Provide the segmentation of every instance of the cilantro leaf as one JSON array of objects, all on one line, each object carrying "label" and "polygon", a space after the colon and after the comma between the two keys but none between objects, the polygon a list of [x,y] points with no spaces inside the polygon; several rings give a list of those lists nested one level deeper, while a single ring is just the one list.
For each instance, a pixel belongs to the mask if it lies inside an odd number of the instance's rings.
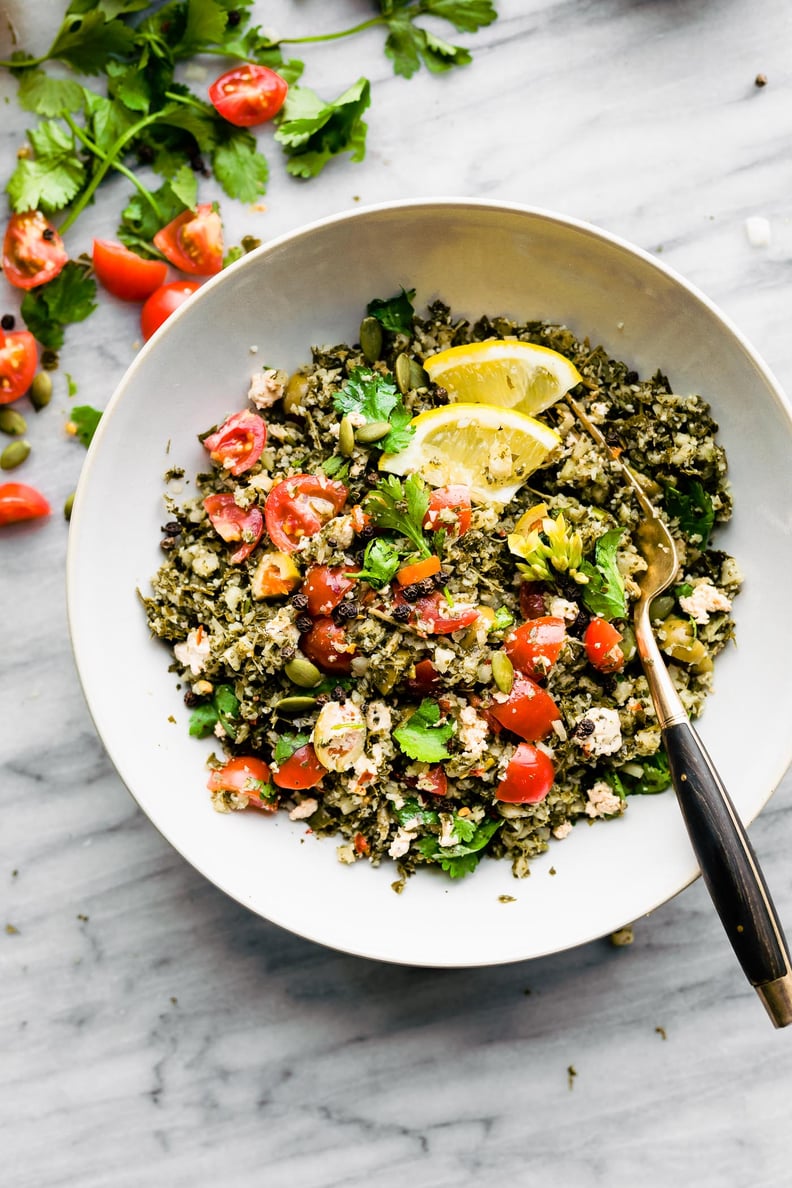
[{"label": "cilantro leaf", "polygon": [[103,413],[89,405],[75,406],[71,411],[70,419],[76,430],[75,434],[86,448],[90,445]]},{"label": "cilantro leaf", "polygon": [[75,113],[81,110],[84,100],[83,88],[74,81],[52,78],[40,70],[28,70],[20,77],[17,94],[18,103],[25,110],[34,112],[43,117],[58,117],[64,112]]},{"label": "cilantro leaf", "polygon": [[70,260],[53,280],[27,292],[22,300],[20,312],[29,330],[42,345],[57,350],[64,344],[64,325],[84,321],[97,307],[96,299],[97,288],[95,280],[87,274],[79,263]]},{"label": "cilantro leaf", "polygon": [[298,750],[303,746],[310,742],[310,736],[305,734],[288,732],[279,736],[273,752],[273,760],[275,764],[279,765],[285,762]]},{"label": "cilantro leaf", "polygon": [[117,99],[132,111],[142,114],[148,113],[151,103],[151,87],[147,74],[136,66],[126,64],[110,59],[107,64],[108,86],[108,96]]},{"label": "cilantro leaf", "polygon": [[429,70],[435,73],[441,73],[456,67],[467,65],[472,61],[472,56],[469,51],[461,47],[455,46],[425,30],[424,35],[424,43],[421,55],[425,64]]},{"label": "cilantro leaf", "polygon": [[212,701],[219,721],[228,735],[233,739],[236,735],[236,728],[235,721],[239,715],[239,702],[232,687],[228,685],[219,685],[214,691]]},{"label": "cilantro leaf", "polygon": [[297,86],[290,89],[283,107],[279,126],[274,137],[282,146],[288,158],[287,171],[292,175],[308,178],[317,176],[332,157],[349,151],[354,162],[364,158],[367,126],[361,116],[370,103],[370,82],[363,77],[332,103],[326,103],[311,89]]},{"label": "cilantro leaf", "polygon": [[484,849],[497,831],[503,824],[503,819],[487,819],[477,826],[472,834],[462,824],[466,819],[455,817],[454,832],[460,837],[460,826],[467,835],[466,839],[453,846],[441,847],[437,838],[433,836],[421,837],[416,843],[416,848],[428,860],[438,862],[443,870],[453,878],[459,878],[475,870]]},{"label": "cilantro leaf", "polygon": [[64,62],[80,73],[87,75],[101,74],[105,69],[108,59],[115,56],[122,57],[132,52],[137,34],[119,19],[108,19],[100,9],[83,13],[67,16],[47,54],[47,58]]},{"label": "cilantro leaf", "polygon": [[474,32],[493,23],[498,17],[492,0],[423,0],[422,8],[426,12],[446,20],[461,32]]},{"label": "cilantro leaf", "polygon": [[370,422],[387,421],[400,399],[396,385],[390,377],[381,375],[366,368],[359,367],[352,370],[346,383],[334,396],[334,408],[342,415],[353,413],[360,413]]},{"label": "cilantro leaf", "polygon": [[[638,759],[625,767],[605,771],[605,779],[618,796],[623,799],[629,795],[654,795],[665,791],[671,785],[671,777],[668,759],[664,750],[660,749],[654,755]],[[638,766],[642,769],[639,775],[636,769]]]},{"label": "cilantro leaf", "polygon": [[400,726],[392,733],[402,751],[411,758],[422,762],[435,763],[451,756],[445,745],[455,732],[454,722],[441,721],[441,713],[438,702],[426,697],[415,712]]},{"label": "cilantro leaf", "polygon": [[402,563],[399,551],[389,542],[383,538],[376,538],[367,545],[363,560],[363,568],[357,573],[350,575],[360,580],[364,580],[375,589],[380,589],[389,584]]},{"label": "cilantro leaf", "polygon": [[439,825],[440,821],[439,814],[434,810],[424,808],[416,799],[406,799],[400,809],[395,810],[395,815],[401,826],[405,826],[412,822],[417,821],[422,824],[432,824]]},{"label": "cilantro leaf", "polygon": [[687,536],[700,538],[700,548],[705,549],[714,524],[714,508],[711,498],[699,480],[682,481],[678,487],[668,485],[665,489],[665,508],[670,517],[677,520],[680,528]]},{"label": "cilantro leaf", "polygon": [[229,196],[245,203],[253,203],[266,192],[269,175],[267,159],[258,151],[255,137],[247,131],[240,129],[229,134],[215,149],[212,155],[212,167],[217,180]]},{"label": "cilantro leaf", "polygon": [[378,319],[384,328],[395,333],[410,333],[414,311],[413,300],[416,294],[416,289],[405,290],[403,287],[400,294],[390,299],[374,299],[367,304],[367,314]]},{"label": "cilantro leaf", "polygon": [[151,194],[160,215],[137,192],[132,195],[123,211],[117,234],[120,241],[125,245],[148,257],[160,258],[152,243],[155,234],[165,225],[194,204],[197,193],[197,185],[193,171],[185,164],[173,177]]},{"label": "cilantro leaf", "polygon": [[388,34],[383,52],[393,62],[394,74],[409,79],[421,68],[421,51],[423,47],[425,36],[422,30],[413,25],[409,18],[389,20],[388,25]]},{"label": "cilantro leaf", "polygon": [[607,619],[622,618],[628,614],[623,580],[619,571],[616,558],[618,545],[624,530],[619,528],[608,531],[597,540],[595,548],[595,565],[583,560],[579,571],[589,579],[587,584],[582,586],[582,597],[585,604],[590,611]]},{"label": "cilantro leaf", "polygon": [[379,447],[386,453],[393,454],[398,453],[407,448],[416,431],[411,425],[412,415],[401,401],[390,417],[391,430],[387,436],[378,443]]},{"label": "cilantro leaf", "polygon": [[210,702],[196,706],[191,712],[189,720],[189,735],[197,738],[204,738],[213,732],[218,716],[214,706]]},{"label": "cilantro leaf", "polygon": [[432,555],[423,530],[423,523],[429,504],[429,495],[420,475],[412,474],[402,483],[395,475],[388,475],[365,498],[363,507],[378,527],[389,529],[407,537],[415,546],[421,556],[426,557]]},{"label": "cilantro leaf", "polygon": [[339,455],[335,455],[325,460],[320,467],[327,476],[341,479],[345,478],[348,473],[350,465],[348,460]]},{"label": "cilantro leaf", "polygon": [[34,151],[34,158],[20,158],[6,186],[14,210],[18,212],[34,209],[50,212],[61,209],[69,203],[81,189],[86,177],[85,167],[76,152],[74,137],[52,121],[47,121],[29,132],[28,136]]},{"label": "cilantro leaf", "polygon": [[515,621],[513,614],[507,608],[502,606],[497,609],[495,613],[495,617],[489,628],[489,633],[495,633],[504,631],[513,625]]},{"label": "cilantro leaf", "polygon": [[130,130],[138,117],[122,105],[85,88],[83,93],[88,125],[93,141],[101,151],[107,153],[121,136]]},{"label": "cilantro leaf", "polygon": [[217,0],[188,0],[186,7],[186,24],[177,49],[179,56],[191,56],[207,44],[212,45],[222,42],[229,14]]}]

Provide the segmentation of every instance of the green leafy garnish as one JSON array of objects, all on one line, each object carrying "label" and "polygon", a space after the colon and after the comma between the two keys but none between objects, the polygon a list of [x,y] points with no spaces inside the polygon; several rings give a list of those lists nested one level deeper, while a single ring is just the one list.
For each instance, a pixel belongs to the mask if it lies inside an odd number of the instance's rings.
[{"label": "green leafy garnish", "polygon": [[266,192],[269,175],[269,168],[266,158],[258,151],[255,137],[243,128],[227,132],[212,154],[212,165],[214,173],[226,194],[242,202],[253,203]]},{"label": "green leafy garnish", "polygon": [[362,570],[347,576],[366,581],[375,589],[381,589],[389,584],[402,563],[402,558],[397,548],[384,538],[378,538],[371,541],[367,546],[364,554]]},{"label": "green leafy garnish", "polygon": [[280,734],[273,752],[273,759],[276,765],[284,764],[298,750],[310,742],[310,736],[302,733],[287,733]]},{"label": "green leafy garnish", "polygon": [[699,480],[682,480],[677,487],[668,485],[665,489],[665,508],[670,518],[677,520],[681,531],[691,538],[698,538],[697,542],[702,550],[706,547],[714,524],[714,509],[712,499]]},{"label": "green leafy garnish", "polygon": [[[439,863],[442,869],[453,878],[460,878],[475,870],[486,846],[503,823],[502,819],[489,819],[476,826],[471,833],[469,828],[464,830],[467,836],[454,846],[441,847],[437,838],[433,836],[421,837],[415,844],[416,849],[428,860]],[[457,816],[454,821],[454,832],[461,837],[460,830],[471,823]]]},{"label": "green leafy garnish", "polygon": [[422,527],[429,505],[429,495],[423,480],[416,474],[412,474],[403,483],[395,476],[389,475],[378,483],[377,487],[364,499],[363,508],[378,527],[389,529],[407,537],[422,557],[431,556],[432,551],[428,544]]},{"label": "green leafy garnish", "polygon": [[236,722],[239,717],[239,702],[232,687],[228,685],[220,685],[215,689],[210,701],[197,706],[191,711],[189,733],[194,737],[203,738],[213,732],[218,721],[230,738],[236,738]]},{"label": "green leafy garnish", "polygon": [[424,808],[416,799],[407,799],[401,808],[395,810],[395,815],[400,825],[405,826],[416,821],[422,824],[428,824],[439,825],[440,821],[439,814],[434,810]]},{"label": "green leafy garnish", "polygon": [[33,156],[20,158],[6,186],[13,209],[18,212],[36,209],[49,213],[63,209],[78,194],[86,179],[86,168],[79,155],[74,135],[52,121],[46,121],[27,133],[33,152]]},{"label": "green leafy garnish", "polygon": [[412,759],[422,762],[436,763],[451,756],[445,745],[455,732],[455,724],[443,718],[440,707],[436,701],[428,698],[422,701],[419,707],[393,734],[401,750]]},{"label": "green leafy garnish", "polygon": [[670,767],[665,751],[661,749],[651,756],[634,760],[631,764],[621,768],[605,771],[605,780],[622,800],[628,795],[654,795],[665,791],[671,783]]},{"label": "green leafy garnish", "polygon": [[368,315],[377,318],[384,328],[392,332],[410,334],[414,312],[413,300],[416,293],[415,289],[407,290],[402,288],[400,294],[390,299],[375,299],[368,303],[367,308]]},{"label": "green leafy garnish", "polygon": [[415,433],[411,426],[412,415],[405,407],[400,393],[391,377],[382,375],[367,368],[354,368],[350,374],[345,384],[334,398],[334,408],[342,415],[354,413],[364,416],[367,423],[388,421],[391,426],[390,432],[378,442],[378,448],[387,453],[396,453],[406,448]]},{"label": "green leafy garnish", "polygon": [[328,477],[342,479],[346,477],[349,471],[350,465],[349,461],[340,455],[334,455],[322,462],[321,468]]},{"label": "green leafy garnish", "polygon": [[367,125],[361,117],[370,102],[370,82],[362,77],[335,101],[326,103],[308,87],[294,87],[288,92],[275,138],[281,145],[287,157],[287,171],[294,176],[308,178],[317,176],[332,158],[348,151],[353,161],[361,161],[365,155]]},{"label": "green leafy garnish", "polygon": [[488,630],[488,634],[501,632],[507,629],[513,625],[515,621],[514,615],[505,607],[499,607],[495,613],[495,617]]},{"label": "green leafy garnish", "polygon": [[491,0],[421,0],[417,3],[410,3],[406,0],[380,0],[384,21],[388,30],[384,53],[392,60],[395,74],[409,78],[424,64],[430,71],[439,72],[468,64],[472,59],[468,50],[450,44],[414,22],[419,16],[429,15],[445,19],[459,31],[472,32],[493,22],[498,17]]},{"label": "green leafy garnish", "polygon": [[84,321],[96,307],[97,286],[95,281],[77,261],[69,261],[55,279],[26,293],[22,301],[20,312],[29,330],[43,345],[56,351],[64,344],[64,327],[69,324]]},{"label": "green leafy garnish", "polygon": [[627,607],[624,583],[617,564],[617,552],[623,529],[614,529],[607,532],[597,540],[595,548],[595,565],[583,560],[579,568],[581,573],[588,578],[587,584],[582,587],[582,597],[585,604],[590,611],[607,619],[622,618],[627,615]]}]

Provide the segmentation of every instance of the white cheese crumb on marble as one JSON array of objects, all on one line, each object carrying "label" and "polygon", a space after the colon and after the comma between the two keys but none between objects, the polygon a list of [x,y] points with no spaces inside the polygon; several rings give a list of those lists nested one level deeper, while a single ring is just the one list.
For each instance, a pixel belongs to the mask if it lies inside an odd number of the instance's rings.
[{"label": "white cheese crumb on marble", "polygon": [[751,216],[745,219],[745,229],[749,244],[753,247],[766,247],[770,245],[772,237],[771,227],[768,219],[762,216]]}]

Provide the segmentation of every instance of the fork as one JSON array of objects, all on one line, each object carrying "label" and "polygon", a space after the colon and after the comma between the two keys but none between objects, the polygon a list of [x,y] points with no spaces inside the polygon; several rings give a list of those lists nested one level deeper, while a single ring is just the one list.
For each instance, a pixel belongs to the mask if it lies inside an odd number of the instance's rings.
[{"label": "fork", "polygon": [[792,1024],[792,965],[784,934],[754,851],[731,800],[678,695],[652,630],[649,609],[653,600],[671,585],[679,565],[674,539],[648,497],[638,475],[612,448],[578,402],[568,394],[565,400],[584,428],[619,466],[633,492],[644,515],[637,530],[638,544],[647,565],[638,582],[640,593],[634,611],[634,627],[638,654],[648,683],[668,760],[673,785],[703,879],[743,972],[760,997],[775,1027]]}]

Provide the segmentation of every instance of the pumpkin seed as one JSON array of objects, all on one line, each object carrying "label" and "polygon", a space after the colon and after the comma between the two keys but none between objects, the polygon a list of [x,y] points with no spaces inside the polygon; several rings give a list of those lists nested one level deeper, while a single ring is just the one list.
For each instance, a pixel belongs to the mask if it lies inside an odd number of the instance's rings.
[{"label": "pumpkin seed", "polygon": [[649,610],[650,620],[665,620],[671,613],[675,605],[675,601],[673,597],[669,595],[660,595],[651,602]]},{"label": "pumpkin seed", "polygon": [[345,457],[350,457],[354,453],[355,443],[355,429],[349,417],[345,416],[342,420],[339,427],[339,449],[341,454]]},{"label": "pumpkin seed", "polygon": [[51,402],[53,386],[51,377],[45,370],[36,374],[32,382],[29,392],[29,396],[32,404],[37,412],[48,405]]},{"label": "pumpkin seed", "polygon": [[311,688],[321,681],[322,675],[318,667],[305,657],[297,656],[286,664],[284,670],[287,677],[295,684],[303,688]]},{"label": "pumpkin seed", "polygon": [[492,672],[493,678],[498,689],[502,692],[507,694],[510,693],[514,682],[514,671],[513,666],[509,658],[505,652],[499,651],[492,654]]},{"label": "pumpkin seed", "polygon": [[389,422],[385,421],[376,421],[362,426],[355,431],[355,437],[356,441],[362,444],[372,444],[382,439],[387,436],[391,429]]},{"label": "pumpkin seed", "polygon": [[288,696],[279,700],[274,707],[277,712],[288,715],[294,715],[311,710],[316,704],[316,697],[308,696],[293,695],[295,696]]},{"label": "pumpkin seed", "polygon": [[288,380],[282,400],[282,405],[285,412],[289,414],[294,414],[296,409],[301,406],[308,389],[308,380],[304,373],[296,372]]},{"label": "pumpkin seed", "polygon": [[75,492],[68,495],[64,503],[63,513],[66,520],[69,521],[71,517],[74,499],[75,497]]},{"label": "pumpkin seed", "polygon": [[402,394],[406,394],[410,389],[410,384],[412,372],[410,356],[403,352],[396,357],[394,369],[397,385]]},{"label": "pumpkin seed", "polygon": [[0,468],[4,470],[10,470],[15,468],[24,462],[30,453],[31,449],[30,444],[24,440],[18,440],[9,444],[0,454]]},{"label": "pumpkin seed", "polygon": [[428,376],[421,365],[415,359],[410,358],[409,388],[414,389],[422,388],[428,386]]},{"label": "pumpkin seed", "polygon": [[371,364],[375,363],[381,356],[383,337],[382,325],[376,317],[367,316],[361,323],[359,335],[361,350],[366,360]]},{"label": "pumpkin seed", "polygon": [[11,436],[18,436],[24,433],[27,428],[27,424],[24,418],[18,411],[8,408],[2,408],[0,411],[0,431]]}]

